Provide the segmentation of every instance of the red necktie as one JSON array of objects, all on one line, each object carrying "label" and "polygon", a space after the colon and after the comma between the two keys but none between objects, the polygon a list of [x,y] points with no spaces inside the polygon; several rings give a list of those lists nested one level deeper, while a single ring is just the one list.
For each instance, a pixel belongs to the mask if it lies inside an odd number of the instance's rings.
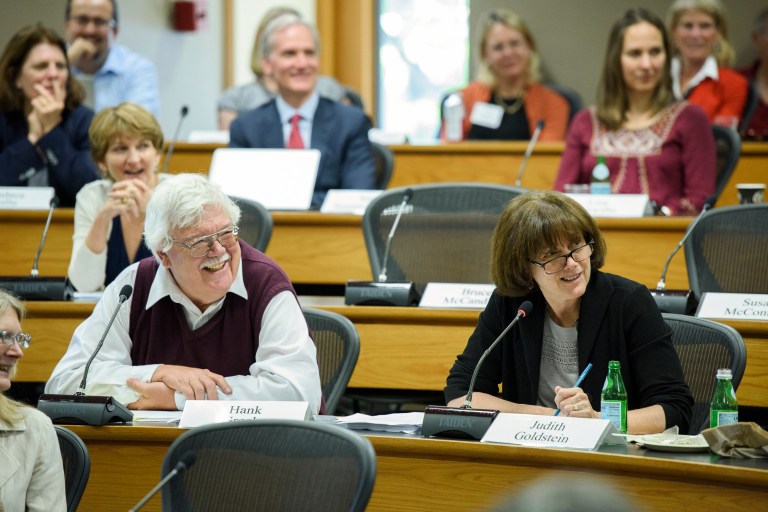
[{"label": "red necktie", "polygon": [[285,146],[289,149],[304,149],[304,145],[299,129],[299,122],[301,118],[300,114],[295,114],[291,119],[291,130],[287,146]]}]

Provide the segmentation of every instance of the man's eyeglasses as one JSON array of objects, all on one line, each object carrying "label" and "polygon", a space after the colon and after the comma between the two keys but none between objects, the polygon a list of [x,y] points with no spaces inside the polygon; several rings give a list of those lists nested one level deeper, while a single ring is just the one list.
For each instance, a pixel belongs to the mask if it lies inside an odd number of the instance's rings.
[{"label": "man's eyeglasses", "polygon": [[13,347],[15,341],[20,347],[25,349],[29,347],[31,340],[31,335],[24,333],[13,333],[9,331],[4,330],[0,332],[0,338],[2,341],[2,343],[9,347]]},{"label": "man's eyeglasses", "polygon": [[594,241],[590,241],[583,245],[576,248],[567,254],[557,257],[542,263],[530,260],[530,263],[540,266],[544,270],[546,274],[551,275],[561,272],[566,267],[568,258],[572,258],[576,263],[583,261],[592,255]]},{"label": "man's eyeglasses", "polygon": [[172,240],[172,242],[188,249],[193,257],[200,257],[205,256],[208,252],[212,250],[213,243],[217,241],[225,248],[234,246],[237,242],[239,229],[236,225],[225,229],[216,233],[195,239],[188,243],[176,240]]},{"label": "man's eyeglasses", "polygon": [[115,19],[106,19],[97,17],[93,18],[86,16],[73,16],[75,17],[70,17],[78,26],[83,27],[87,26],[88,24],[93,23],[96,28],[101,29],[108,28],[106,27],[113,28],[115,25]]}]

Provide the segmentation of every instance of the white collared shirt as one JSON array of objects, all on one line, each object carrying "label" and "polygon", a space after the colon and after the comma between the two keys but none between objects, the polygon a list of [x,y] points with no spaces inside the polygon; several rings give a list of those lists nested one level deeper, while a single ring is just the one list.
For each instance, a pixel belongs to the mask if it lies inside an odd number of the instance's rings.
[{"label": "white collared shirt", "polygon": [[319,94],[315,89],[307,100],[297,109],[288,104],[280,95],[276,96],[276,104],[283,132],[283,143],[287,145],[291,131],[291,120],[295,114],[300,114],[299,129],[305,149],[311,147],[312,127],[313,119],[319,103]]},{"label": "white collared shirt", "polygon": [[671,71],[673,86],[673,91],[676,99],[681,100],[685,99],[685,95],[692,89],[707,78],[710,78],[716,81],[719,80],[718,64],[715,58],[709,55],[699,70],[689,82],[685,91],[681,90],[680,82],[681,68],[681,63],[679,57],[674,57],[671,62]]},{"label": "white collared shirt", "polygon": [[[249,369],[250,375],[225,376],[232,389],[232,394],[217,393],[220,400],[292,400],[307,401],[312,411],[318,412],[321,401],[321,387],[315,347],[309,335],[307,325],[295,296],[288,290],[276,295],[265,308],[257,340],[249,341],[258,344],[255,360]],[[137,400],[140,396],[127,385],[128,377],[149,383],[159,364],[132,366],[131,355],[132,342],[128,334],[132,301],[129,299],[120,309],[100,351],[89,369],[87,388],[87,394],[112,396],[125,405]],[[124,270],[105,290],[92,315],[77,327],[67,351],[54,370],[46,386],[46,393],[74,394],[78,389],[87,360],[95,350],[118,303],[119,292],[125,284],[134,285],[138,267],[137,262]],[[147,309],[166,296],[182,306],[187,323],[193,331],[206,324],[223,306],[226,297],[211,305],[203,312],[180,290],[171,273],[161,265],[152,283],[147,301]],[[229,292],[247,299],[241,264]],[[177,409],[182,410],[186,400],[181,393],[176,392]],[[234,340],[221,340],[224,344]],[[161,339],[151,342],[162,343]]]}]

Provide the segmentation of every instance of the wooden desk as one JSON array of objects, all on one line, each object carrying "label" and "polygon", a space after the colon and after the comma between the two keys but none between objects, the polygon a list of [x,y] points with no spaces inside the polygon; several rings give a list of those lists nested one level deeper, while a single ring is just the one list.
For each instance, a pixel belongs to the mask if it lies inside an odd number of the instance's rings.
[{"label": "wooden desk", "polygon": [[[520,489],[537,478],[558,471],[566,478],[570,475],[602,475],[609,479],[638,504],[649,510],[669,511],[686,510],[694,503],[700,511],[745,510],[760,510],[768,497],[768,464],[763,460],[721,460],[710,454],[660,454],[633,447],[609,447],[598,452],[588,452],[482,444],[476,442],[373,435],[365,435],[373,444],[377,458],[377,478],[367,511],[457,511],[485,509],[500,498]],[[80,511],[125,510],[131,507],[159,481],[164,454],[169,446],[185,430],[169,427],[134,426],[112,426],[104,427],[68,426],[85,441],[91,455],[91,475],[79,508]],[[159,494],[149,502],[144,510],[161,510]]]},{"label": "wooden desk", "polygon": [[[361,339],[360,355],[349,385],[352,388],[390,389],[395,388],[420,391],[439,391],[444,388],[447,375],[457,355],[462,352],[477,323],[479,310],[442,310],[436,309],[338,306],[321,308],[343,314],[355,324]],[[24,322],[24,329],[33,336],[33,342],[20,363],[16,380],[20,382],[46,382],[54,367],[65,352],[74,330],[92,311],[93,303],[29,302],[29,317]],[[739,404],[747,406],[768,407],[768,322],[724,321],[740,332],[744,338],[747,350],[747,367],[738,391]]]},{"label": "wooden desk", "polygon": [[[391,146],[395,157],[395,166],[389,188],[435,182],[458,182],[475,181],[508,184],[514,184],[528,142],[491,142],[470,141],[458,143],[420,146],[416,145],[401,145]],[[768,144],[757,142],[744,142],[739,162],[716,207],[738,204],[735,185],[739,183],[766,182],[765,166],[768,161]],[[560,142],[542,142],[537,145],[523,175],[522,186],[531,189],[551,189],[554,184],[564,143]],[[210,165],[213,150],[224,146],[216,144],[194,144],[178,142],[170,164],[170,172],[207,172]]]},{"label": "wooden desk", "polygon": [[[314,212],[273,212],[274,231],[266,253],[280,264],[294,283],[343,285],[349,280],[370,280],[372,276],[362,233],[360,217],[351,215],[331,215]],[[608,244],[607,260],[604,270],[622,275],[651,287],[655,287],[668,254],[683,236],[691,218],[672,218],[650,217],[635,219],[599,219],[598,223]],[[44,227],[47,212],[0,211],[0,224],[7,239],[12,240],[0,254],[0,275],[29,275]],[[72,249],[73,209],[60,209],[55,212],[46,244],[41,255],[39,269],[42,276],[66,276]],[[673,261],[667,276],[667,288],[672,289],[688,288],[688,281],[683,254],[679,254]]]}]

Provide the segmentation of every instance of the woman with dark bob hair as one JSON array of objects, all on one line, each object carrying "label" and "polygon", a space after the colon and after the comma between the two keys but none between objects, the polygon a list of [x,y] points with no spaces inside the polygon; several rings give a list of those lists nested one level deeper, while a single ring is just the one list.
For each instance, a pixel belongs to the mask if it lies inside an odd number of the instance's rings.
[{"label": "woman with dark bob hair", "polygon": [[70,74],[65,41],[52,30],[38,24],[21,29],[11,38],[0,57],[0,186],[52,186],[62,206],[74,206],[76,194],[82,186],[98,177],[96,166],[90,157],[88,130],[94,112],[82,105],[83,89]]},{"label": "woman with dark bob hair", "polygon": [[[647,288],[643,285],[618,276],[598,271],[605,262],[606,245],[594,219],[573,199],[558,192],[544,191],[526,193],[510,201],[501,215],[491,240],[491,271],[496,288],[464,350],[458,357],[448,377],[445,395],[449,406],[462,406],[474,370],[481,355],[514,318],[520,305],[527,300],[534,304],[531,313],[514,327],[488,357],[479,371],[473,395],[473,406],[513,413],[553,415],[557,407],[564,416],[599,418],[602,386],[611,360],[619,361],[628,395],[628,433],[658,433],[676,424],[682,433],[688,431],[693,401],[671,339],[671,334]],[[579,388],[571,387],[589,362],[594,366]]]}]

